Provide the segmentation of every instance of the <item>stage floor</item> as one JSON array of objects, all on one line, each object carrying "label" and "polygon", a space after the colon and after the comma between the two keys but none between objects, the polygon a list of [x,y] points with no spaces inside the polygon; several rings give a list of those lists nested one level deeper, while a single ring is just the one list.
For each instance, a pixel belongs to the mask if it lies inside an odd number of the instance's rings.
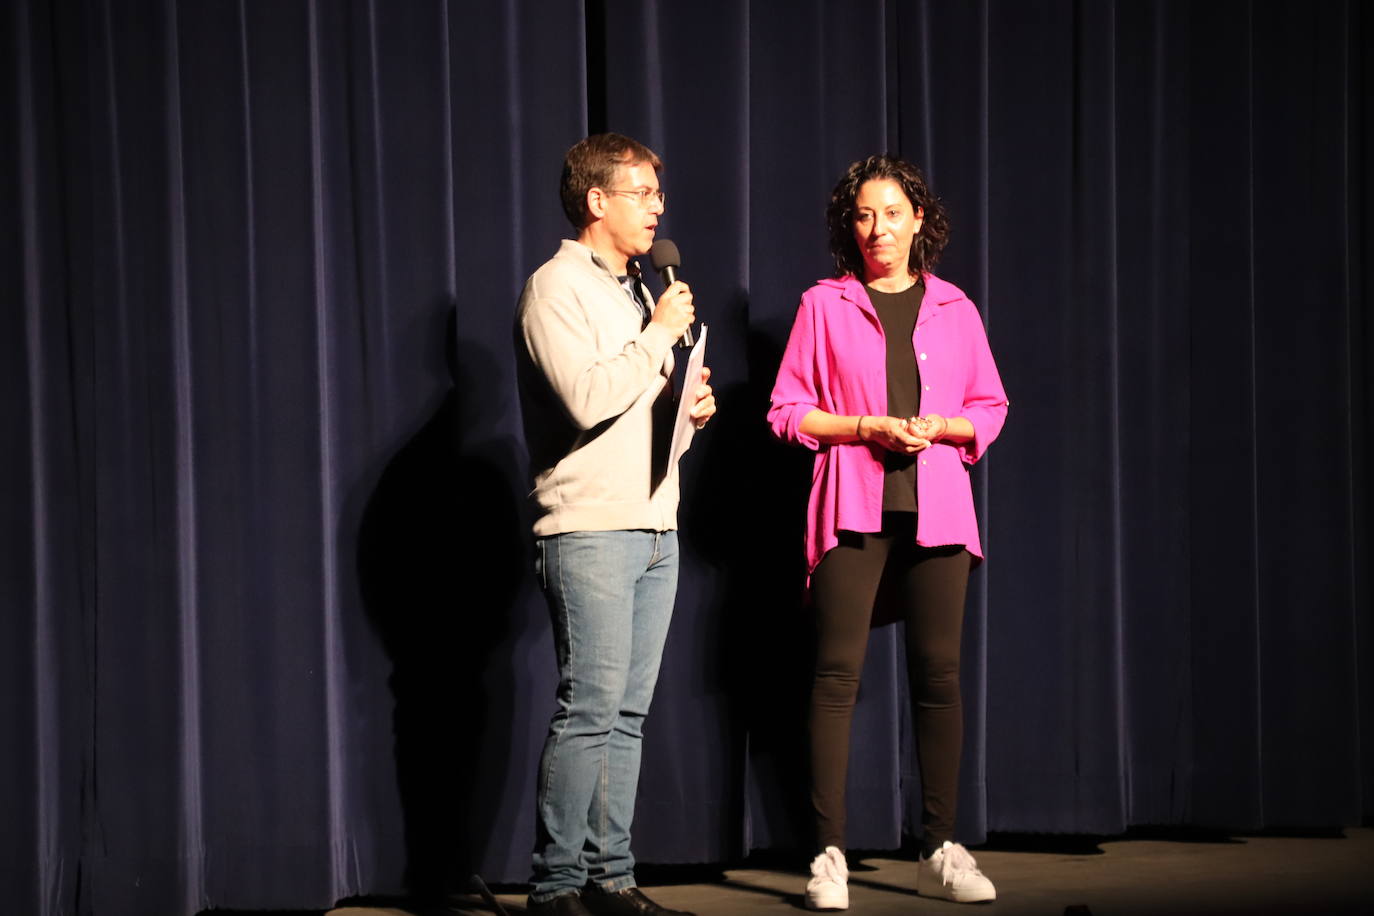
[{"label": "stage floor", "polygon": [[[972,850],[981,868],[996,883],[999,897],[994,903],[969,906],[914,895],[915,862],[888,852],[851,857],[850,910],[857,914],[956,914],[962,910],[1004,914],[1120,916],[1124,914],[1374,914],[1374,829],[1354,828],[1326,837],[1200,835],[1178,838],[1083,841],[1007,840],[997,848]],[[660,903],[702,914],[753,914],[802,912],[802,868],[753,858],[740,867],[722,870],[644,869],[639,873],[646,890]],[[444,907],[419,909],[388,902],[335,908],[327,916],[432,916],[494,912],[475,897]],[[498,887],[496,897],[511,914],[524,912],[524,895]]]}]

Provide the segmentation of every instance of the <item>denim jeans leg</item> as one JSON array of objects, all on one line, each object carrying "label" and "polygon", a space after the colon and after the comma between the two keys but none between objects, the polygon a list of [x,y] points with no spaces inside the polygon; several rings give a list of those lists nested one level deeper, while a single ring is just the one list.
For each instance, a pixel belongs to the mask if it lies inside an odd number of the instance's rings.
[{"label": "denim jeans leg", "polygon": [[[628,833],[629,819],[610,812],[632,811],[638,771],[638,739],[631,755],[611,748],[627,693],[635,698],[636,708],[647,707],[642,684],[628,691],[630,680],[656,675],[663,634],[639,640],[640,617],[666,619],[671,615],[672,588],[652,587],[663,579],[665,568],[654,569],[663,537],[650,531],[571,532],[542,539],[539,544],[539,572],[551,614],[560,674],[557,701],[540,764],[532,899],[537,902],[583,887],[594,859],[597,881],[633,886]],[[640,582],[649,579],[645,599],[662,606],[640,615]],[[648,666],[636,663],[638,641],[653,653]],[[627,778],[628,758],[633,757],[634,778]],[[675,588],[676,550],[671,563]],[[605,850],[617,850],[609,860]]]},{"label": "denim jeans leg", "polygon": [[635,885],[630,837],[640,771],[643,725],[652,700],[672,614],[677,583],[679,562],[677,532],[643,532],[653,540],[648,564],[636,582],[630,667],[624,696],[609,739],[607,791],[593,796],[587,857],[589,876],[601,889],[612,893]]}]

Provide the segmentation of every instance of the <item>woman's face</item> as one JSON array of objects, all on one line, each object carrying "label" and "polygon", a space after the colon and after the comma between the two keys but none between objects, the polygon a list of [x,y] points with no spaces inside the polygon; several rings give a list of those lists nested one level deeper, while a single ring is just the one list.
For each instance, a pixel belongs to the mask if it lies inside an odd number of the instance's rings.
[{"label": "woman's face", "polygon": [[912,241],[922,225],[923,209],[914,207],[898,183],[890,179],[874,179],[864,183],[856,196],[853,225],[856,240],[865,263],[866,280],[882,277],[892,277],[907,274]]}]

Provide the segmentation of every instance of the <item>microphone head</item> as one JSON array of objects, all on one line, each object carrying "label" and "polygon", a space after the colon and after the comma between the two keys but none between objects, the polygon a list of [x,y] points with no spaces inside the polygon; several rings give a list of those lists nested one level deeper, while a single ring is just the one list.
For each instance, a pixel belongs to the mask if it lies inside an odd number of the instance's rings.
[{"label": "microphone head", "polygon": [[649,253],[651,264],[654,270],[661,273],[665,268],[680,268],[681,260],[679,251],[675,243],[667,238],[655,240]]}]

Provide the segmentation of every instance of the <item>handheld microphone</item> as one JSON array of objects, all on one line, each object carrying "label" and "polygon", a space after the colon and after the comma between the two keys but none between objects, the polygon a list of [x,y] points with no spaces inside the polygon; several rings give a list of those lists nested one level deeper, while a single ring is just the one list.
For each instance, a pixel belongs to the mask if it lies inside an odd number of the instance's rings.
[{"label": "handheld microphone", "polygon": [[[681,265],[680,253],[674,242],[666,238],[657,240],[652,244],[649,254],[652,267],[658,272],[665,286],[670,285],[678,279],[677,272]],[[679,342],[679,346],[689,348],[695,345],[694,335],[689,324]]]}]

